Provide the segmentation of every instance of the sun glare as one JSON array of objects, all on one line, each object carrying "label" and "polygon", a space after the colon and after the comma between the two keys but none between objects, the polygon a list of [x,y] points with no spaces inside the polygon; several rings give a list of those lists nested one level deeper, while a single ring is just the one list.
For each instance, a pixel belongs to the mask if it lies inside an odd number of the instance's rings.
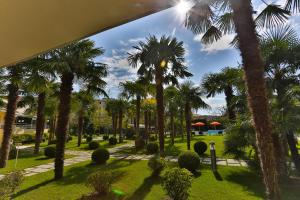
[{"label": "sun glare", "polygon": [[176,6],[176,11],[180,14],[178,15],[184,16],[192,6],[191,2],[186,0],[180,0]]}]

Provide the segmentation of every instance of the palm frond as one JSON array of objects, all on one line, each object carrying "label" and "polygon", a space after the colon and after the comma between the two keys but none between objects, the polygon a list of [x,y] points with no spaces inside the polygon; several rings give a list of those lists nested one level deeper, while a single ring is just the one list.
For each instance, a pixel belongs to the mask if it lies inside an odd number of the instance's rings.
[{"label": "palm frond", "polygon": [[218,40],[222,37],[222,33],[217,27],[213,26],[211,26],[202,37],[201,41],[205,44],[210,44]]},{"label": "palm frond", "polygon": [[289,11],[282,8],[278,5],[272,4],[268,5],[267,6],[267,7],[259,14],[255,20],[257,25],[261,28],[269,28],[282,24],[287,20],[290,15],[290,13]]},{"label": "palm frond", "polygon": [[298,13],[296,12],[300,12],[300,0],[287,0],[285,7],[285,9],[291,12]]},{"label": "palm frond", "polygon": [[224,34],[229,34],[235,32],[235,26],[233,20],[233,13],[231,12],[227,13],[226,13],[219,17],[216,23],[216,25],[220,31]]}]

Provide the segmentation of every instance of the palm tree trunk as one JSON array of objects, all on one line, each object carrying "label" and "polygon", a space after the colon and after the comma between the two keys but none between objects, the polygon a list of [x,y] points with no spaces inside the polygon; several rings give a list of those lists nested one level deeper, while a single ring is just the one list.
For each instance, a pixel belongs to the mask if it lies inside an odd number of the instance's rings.
[{"label": "palm tree trunk", "polygon": [[149,140],[149,135],[151,131],[151,111],[148,111],[148,138]]},{"label": "palm tree trunk", "polygon": [[171,145],[174,145],[174,133],[175,129],[174,124],[174,113],[172,112],[170,113],[170,117],[171,131]]},{"label": "palm tree trunk", "polygon": [[61,179],[63,176],[64,159],[65,145],[66,138],[67,132],[67,128],[69,120],[69,115],[71,107],[70,102],[71,104],[71,93],[73,88],[72,87],[74,76],[72,73],[64,73],[61,78],[61,82],[59,98],[60,99],[59,104],[58,123],[57,121],[56,134],[57,138],[56,147],[55,168],[55,180]]},{"label": "palm tree trunk", "polygon": [[234,96],[233,94],[233,90],[231,86],[227,86],[225,89],[224,93],[225,93],[227,107],[228,115],[229,120],[230,120],[234,121],[236,118],[235,110],[233,105],[232,104],[232,100]]},{"label": "palm tree trunk", "polygon": [[36,128],[35,143],[34,154],[38,154],[39,153],[40,145],[44,131],[45,121],[45,111],[44,113],[45,107],[46,94],[47,93],[43,92],[38,95],[38,106],[37,111]]},{"label": "palm tree trunk", "polygon": [[139,137],[140,133],[139,129],[140,121],[140,112],[141,96],[139,95],[137,95],[136,104],[136,133]]},{"label": "palm tree trunk", "polygon": [[260,55],[259,44],[255,29],[255,24],[252,17],[253,11],[250,0],[230,0],[231,6],[233,10],[233,19],[239,40],[239,46],[241,53],[245,74],[245,79],[247,87],[249,107],[253,118],[256,131],[256,137],[262,171],[268,199],[280,199],[280,192],[278,180],[278,173],[274,167],[276,164],[274,147],[272,139],[272,133],[270,115],[269,117],[268,101],[266,95],[266,85],[264,77],[264,64]]},{"label": "palm tree trunk", "polygon": [[278,177],[280,182],[284,182],[288,177],[288,172],[286,162],[285,153],[284,153],[282,140],[277,133],[273,133],[272,138],[273,136],[273,144],[275,148],[274,148],[276,160],[277,160],[276,165],[278,173]]},{"label": "palm tree trunk", "polygon": [[291,154],[292,160],[294,163],[297,171],[300,172],[300,158],[297,147],[297,141],[296,139],[293,131],[289,131],[287,135],[287,139]]},{"label": "palm tree trunk", "polygon": [[145,140],[147,144],[148,141],[148,111],[144,111],[144,118],[145,132]]},{"label": "palm tree trunk", "polygon": [[164,107],[163,88],[163,74],[160,66],[157,66],[156,69],[155,79],[156,85],[156,91],[157,113],[157,117],[159,140],[160,152],[160,156],[164,157]]},{"label": "palm tree trunk", "polygon": [[118,116],[117,112],[114,116],[115,120],[114,118],[114,136],[116,139],[117,136],[117,132],[118,120]]},{"label": "palm tree trunk", "polygon": [[122,123],[123,119],[122,121],[123,117],[123,113],[121,109],[119,112],[119,143],[122,143],[123,142],[122,131]]},{"label": "palm tree trunk", "polygon": [[6,112],[4,126],[3,140],[2,141],[0,159],[0,168],[2,168],[6,167],[7,161],[9,156],[10,148],[10,143],[13,129],[13,125],[15,121],[15,114],[17,106],[18,98],[18,93],[19,89],[17,85],[10,84],[8,87],[8,93],[9,91],[8,98],[8,102],[6,108]]},{"label": "palm tree trunk", "polygon": [[190,150],[191,133],[191,111],[190,102],[186,102],[185,107],[185,112],[186,126],[187,142],[187,149]]},{"label": "palm tree trunk", "polygon": [[50,144],[53,139],[55,134],[53,133],[55,133],[56,125],[56,115],[52,115],[54,116],[51,116],[50,121],[49,132],[48,145],[50,145]]},{"label": "palm tree trunk", "polygon": [[157,123],[157,115],[154,115],[154,125],[155,137],[157,140],[158,136]]},{"label": "palm tree trunk", "polygon": [[183,112],[184,112],[183,108],[180,108],[180,130],[182,138],[183,141],[184,137],[184,129],[183,124],[184,116],[183,118],[184,114]]},{"label": "palm tree trunk", "polygon": [[82,141],[83,127],[83,120],[84,108],[83,105],[79,113],[78,120],[78,139],[77,144],[78,148],[80,146]]}]

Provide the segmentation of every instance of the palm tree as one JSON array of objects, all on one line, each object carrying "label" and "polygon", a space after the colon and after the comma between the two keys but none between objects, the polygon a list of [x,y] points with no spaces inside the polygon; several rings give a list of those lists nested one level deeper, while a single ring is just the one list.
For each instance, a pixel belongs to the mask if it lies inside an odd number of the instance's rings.
[{"label": "palm tree", "polygon": [[166,103],[167,113],[168,113],[170,117],[171,135],[171,145],[174,145],[175,129],[174,118],[178,110],[178,102],[176,102],[178,94],[178,90],[177,88],[173,86],[168,86],[164,91],[164,98],[166,99]]},{"label": "palm tree", "polygon": [[228,118],[231,120],[235,120],[236,116],[235,109],[233,101],[235,96],[234,91],[235,87],[239,85],[242,79],[242,71],[237,68],[233,68],[227,67],[223,69],[218,73],[212,73],[205,75],[202,81],[201,86],[204,90],[204,91],[207,95],[208,98],[224,92],[226,98],[227,110]]},{"label": "palm tree", "polygon": [[63,177],[63,167],[64,159],[65,143],[69,118],[71,98],[71,94],[73,87],[74,78],[83,80],[93,74],[97,68],[102,68],[104,64],[100,63],[96,63],[92,60],[96,57],[104,53],[103,49],[94,47],[94,42],[87,40],[81,40],[59,49],[53,50],[50,54],[49,62],[50,66],[54,68],[60,76],[61,83],[60,87],[58,115],[58,119],[56,129],[56,133],[57,141],[56,146],[55,169],[55,180],[59,179]]},{"label": "palm tree", "polygon": [[119,139],[119,143],[122,143],[123,142],[122,129],[123,119],[123,115],[126,111],[128,109],[129,105],[127,101],[123,99],[117,99],[116,102],[117,111],[118,115],[118,120],[119,124],[118,125]]},{"label": "palm tree", "polygon": [[140,77],[138,80],[134,81],[130,81],[122,82],[120,83],[121,89],[121,96],[127,97],[129,98],[135,96],[136,100],[135,99],[136,109],[136,134],[138,135],[140,134],[139,130],[140,120],[141,100],[144,96],[145,98],[147,94],[147,85],[149,85],[148,81],[145,79]]},{"label": "palm tree", "polygon": [[109,97],[108,96],[104,89],[107,83],[102,79],[107,76],[107,72],[106,65],[99,65],[98,67],[91,70],[90,71],[86,78],[84,78],[84,82],[82,86],[81,91],[77,94],[77,98],[79,101],[80,107],[78,115],[78,139],[77,146],[79,147],[81,144],[82,137],[83,131],[83,122],[85,111],[88,106],[88,105],[92,103],[94,99],[93,98],[94,95],[104,95],[105,97]]},{"label": "palm tree", "polygon": [[[256,25],[253,18],[253,10],[251,0],[210,0],[206,1],[195,1],[194,5],[188,12],[185,25],[196,34],[204,33],[202,41],[206,43],[211,43],[221,38],[223,32],[226,34],[236,32],[237,34],[236,41],[238,41],[238,46],[241,52],[243,63],[248,96],[248,102],[253,119],[256,132],[256,136],[260,159],[264,180],[266,187],[267,198],[274,199],[280,199],[280,192],[278,182],[277,171],[273,167],[276,163],[272,138],[271,124],[268,105],[268,101],[266,95],[266,85],[264,77],[264,63],[261,57],[256,29]],[[266,8],[258,16],[256,21],[260,27],[269,27],[284,22],[288,17],[291,10],[296,11],[300,11],[300,5],[298,0],[288,0],[285,9],[273,4],[267,4]]]},{"label": "palm tree", "polygon": [[191,131],[191,125],[192,109],[197,109],[201,108],[202,109],[206,109],[210,107],[202,100],[201,95],[201,91],[200,87],[196,87],[191,81],[188,81],[180,85],[179,89],[179,93],[184,103],[184,108],[186,124],[187,142],[187,149],[190,150],[190,146],[191,134],[190,129]]},{"label": "palm tree", "polygon": [[[292,91],[292,95],[294,92],[290,89],[299,85],[299,79],[296,72],[299,68],[298,64],[300,47],[300,43],[296,32],[289,26],[281,26],[265,31],[261,40],[262,53],[266,64],[266,72],[267,84],[272,91],[271,94],[276,93],[275,97],[276,101],[275,106],[272,107],[280,113],[280,118],[278,119],[278,113],[273,115],[275,119],[274,120],[279,122],[280,127],[279,130],[282,133],[274,133],[274,143],[276,146],[276,156],[280,161],[278,164],[281,179],[287,177],[287,169],[285,155],[288,154],[286,147],[287,143],[287,137],[291,134],[294,139],[292,126],[287,127],[288,122],[287,122],[289,114],[295,109],[292,96],[290,97]],[[296,146],[290,146],[291,150],[296,148]],[[294,159],[295,163],[299,163],[300,161]],[[292,157],[296,158],[299,156],[295,155]]]},{"label": "palm tree", "polygon": [[159,40],[154,36],[150,36],[145,43],[140,41],[139,45],[134,47],[138,52],[134,54],[130,54],[128,60],[131,66],[136,67],[139,65],[138,74],[150,80],[155,80],[156,90],[157,112],[157,117],[159,137],[160,149],[160,155],[164,157],[164,111],[163,84],[170,82],[177,84],[177,77],[182,78],[192,76],[187,70],[187,68],[184,64],[184,56],[185,50],[183,46],[183,42],[178,42],[176,38],[174,38],[163,36]]},{"label": "palm tree", "polygon": [[118,109],[117,100],[115,99],[108,99],[106,103],[106,109],[110,116],[111,116],[112,122],[111,121],[112,125],[112,129],[114,137],[116,137],[117,129],[118,113]]},{"label": "palm tree", "polygon": [[147,143],[149,139],[150,130],[151,124],[151,113],[152,113],[154,109],[155,111],[156,103],[155,99],[151,98],[146,98],[148,99],[144,99],[141,104],[141,107],[144,113],[144,120],[145,130],[145,134],[143,138],[145,138],[146,142]]},{"label": "palm tree", "polygon": [[6,112],[4,126],[3,140],[2,140],[0,156],[0,168],[2,168],[6,167],[10,149],[10,145],[13,128],[13,125],[15,121],[15,115],[17,107],[17,105],[19,97],[19,89],[26,75],[26,67],[25,63],[23,63],[13,66],[7,67],[7,72],[6,73],[2,72],[1,75],[1,81],[3,80],[8,81],[7,88],[8,92],[8,96],[7,100],[8,100],[6,107]]}]

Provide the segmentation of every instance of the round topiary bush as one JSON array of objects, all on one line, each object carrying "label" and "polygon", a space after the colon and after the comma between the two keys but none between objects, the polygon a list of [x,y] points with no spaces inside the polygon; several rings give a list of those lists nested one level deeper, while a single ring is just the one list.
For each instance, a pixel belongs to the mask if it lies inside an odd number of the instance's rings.
[{"label": "round topiary bush", "polygon": [[192,182],[192,175],[188,170],[184,169],[176,168],[172,168],[165,173],[163,177],[163,182],[162,184],[163,188],[167,193],[170,198],[174,200],[186,200],[188,199],[191,186]]},{"label": "round topiary bush", "polygon": [[145,144],[145,142],[141,136],[139,138],[138,136],[135,140],[135,146],[137,150],[144,148]]},{"label": "round topiary bush", "polygon": [[208,147],[206,143],[201,141],[199,141],[195,143],[194,146],[194,150],[199,156],[204,154]]},{"label": "round topiary bush", "polygon": [[88,147],[90,150],[94,150],[98,148],[99,148],[100,145],[99,144],[97,141],[91,141],[88,146]]},{"label": "round topiary bush", "polygon": [[105,141],[109,139],[109,136],[108,135],[104,135],[103,137],[103,141],[104,139]]},{"label": "round topiary bush", "polygon": [[56,154],[56,147],[54,146],[47,146],[44,150],[44,155],[48,158],[54,158]]},{"label": "round topiary bush", "polygon": [[147,148],[147,153],[150,154],[154,154],[158,153],[159,147],[157,143],[149,143],[148,145],[147,143],[146,150]]},{"label": "round topiary bush", "polygon": [[156,141],[156,137],[154,136],[150,136],[149,139],[149,141],[153,142]]},{"label": "round topiary bush", "polygon": [[148,161],[148,166],[152,171],[152,176],[159,176],[161,172],[164,168],[166,165],[166,163],[164,159],[157,156],[153,157]]},{"label": "round topiary bush", "polygon": [[180,154],[178,158],[178,163],[180,167],[180,168],[184,168],[190,170],[188,171],[195,172],[198,168],[199,170],[200,164],[200,159],[198,155],[194,152],[188,151]]},{"label": "round topiary bush", "polygon": [[89,143],[93,140],[92,136],[87,136],[86,138],[86,142]]},{"label": "round topiary bush", "polygon": [[117,138],[113,137],[110,137],[109,140],[109,144],[112,145],[116,145],[117,143]]},{"label": "round topiary bush", "polygon": [[93,162],[97,163],[98,164],[102,164],[106,163],[106,162],[109,158],[110,157],[109,152],[107,149],[101,148],[96,149],[94,152],[93,152],[91,157]]}]

